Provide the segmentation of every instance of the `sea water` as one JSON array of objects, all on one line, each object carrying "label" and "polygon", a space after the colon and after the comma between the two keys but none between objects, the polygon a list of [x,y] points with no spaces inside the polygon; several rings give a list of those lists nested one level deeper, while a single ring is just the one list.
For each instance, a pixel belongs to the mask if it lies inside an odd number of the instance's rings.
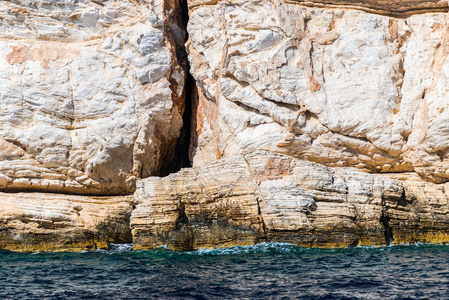
[{"label": "sea water", "polygon": [[25,254],[4,251],[0,252],[0,299],[449,299],[449,246],[414,245],[379,248],[355,248],[336,250],[307,249],[288,244],[274,243],[265,243],[260,245],[213,250],[202,250],[190,252],[175,252],[164,248],[148,251],[131,251],[132,245],[115,245],[108,251],[98,251],[78,253],[47,253]]}]

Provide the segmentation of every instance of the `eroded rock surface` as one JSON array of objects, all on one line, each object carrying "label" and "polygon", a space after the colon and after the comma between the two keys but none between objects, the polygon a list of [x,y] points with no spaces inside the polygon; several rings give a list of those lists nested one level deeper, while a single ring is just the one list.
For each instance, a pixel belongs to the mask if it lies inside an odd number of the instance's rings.
[{"label": "eroded rock surface", "polygon": [[[369,172],[397,173],[416,172],[425,180],[439,183],[449,181],[449,103],[448,14],[432,12],[440,8],[447,11],[447,1],[191,1],[189,28],[190,40],[188,49],[192,73],[197,81],[200,95],[195,117],[197,121],[194,136],[198,136],[191,151],[194,165],[202,165],[223,157],[249,153],[257,149],[264,149],[331,166],[355,167]],[[402,11],[429,12],[401,18],[365,12],[352,7],[365,8],[374,7],[374,11]],[[313,5],[326,5],[326,9],[309,8],[306,3]]]},{"label": "eroded rock surface", "polygon": [[262,220],[258,213],[258,204],[254,192],[257,186],[243,157],[235,159],[225,159],[199,169],[184,169],[179,172],[163,178],[150,177],[145,181],[139,181],[135,196],[137,206],[132,215],[131,223],[133,235],[133,246],[135,250],[152,248],[165,245],[177,250],[194,249],[205,247],[221,247],[253,244],[258,242],[264,236]]},{"label": "eroded rock surface", "polygon": [[[419,13],[438,12],[448,12],[448,2],[445,0],[430,0],[426,1],[418,0],[284,0],[286,3],[299,4],[306,6],[328,8],[358,9],[374,13],[398,16],[405,16]],[[189,4],[191,8],[203,5],[216,5],[220,0],[190,0]],[[239,1],[227,0],[228,4],[234,2],[239,3]]]},{"label": "eroded rock surface", "polygon": [[[191,159],[196,167],[165,177],[152,177],[138,181],[134,200],[128,196],[102,197],[33,193],[0,193],[0,248],[23,251],[77,251],[107,247],[109,243],[134,242],[134,249],[148,249],[165,245],[178,250],[246,245],[266,241],[288,242],[307,247],[379,246],[414,242],[449,243],[449,26],[446,1],[296,0],[189,0],[189,59],[197,87],[193,94]],[[155,175],[164,175],[169,171],[180,130],[185,103],[186,66],[181,1],[173,0],[116,1],[10,0],[0,2],[0,192],[30,191],[106,195],[133,193],[137,179]]]},{"label": "eroded rock surface", "polygon": [[409,176],[408,181],[397,180],[365,173],[353,168],[330,168],[312,162],[302,161],[286,155],[266,152],[256,152],[248,155],[226,158],[202,167],[187,169],[164,178],[150,178],[139,181],[135,195],[136,207],[131,216],[134,249],[146,249],[167,245],[174,249],[196,249],[202,247],[217,247],[252,244],[263,241],[287,242],[307,247],[377,246],[418,242],[449,243],[449,203],[448,184],[424,183]]},{"label": "eroded rock surface", "polygon": [[0,249],[26,252],[47,251],[77,251],[101,249],[107,249],[109,243],[132,243],[129,221],[133,202],[132,196],[112,197],[97,197],[35,193],[0,193]]},{"label": "eroded rock surface", "polygon": [[20,1],[0,1],[0,190],[30,190],[90,194],[124,194],[133,192],[136,178],[167,173],[182,123],[182,114],[184,109],[185,59],[182,55],[184,36],[182,29],[179,1],[172,0],[136,1],[76,1],[18,0]]}]

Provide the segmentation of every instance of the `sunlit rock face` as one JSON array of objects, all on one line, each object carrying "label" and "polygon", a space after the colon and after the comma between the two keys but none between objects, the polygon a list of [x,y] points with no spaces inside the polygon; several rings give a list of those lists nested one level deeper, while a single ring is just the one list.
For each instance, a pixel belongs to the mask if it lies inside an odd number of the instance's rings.
[{"label": "sunlit rock face", "polygon": [[185,60],[181,57],[184,38],[178,1],[97,1],[43,0],[19,1],[1,1],[0,6],[0,190],[35,190],[70,193],[101,194],[120,194],[133,192],[136,178],[164,174],[170,164],[182,121],[184,106]]},{"label": "sunlit rock face", "polygon": [[[381,14],[399,16],[407,16],[420,13],[439,12],[448,12],[448,4],[446,0],[429,0],[425,1],[419,0],[280,0],[283,2],[295,4],[299,4],[303,6],[311,7],[332,8],[357,9],[374,13]],[[221,1],[218,0],[189,0],[190,7],[194,7],[204,5],[214,5]],[[239,0],[228,0],[227,3],[239,3]],[[273,4],[279,0],[272,0]]]},{"label": "sunlit rock face", "polygon": [[449,178],[449,49],[449,35],[448,14],[439,11],[447,11],[447,1],[332,1],[190,1],[189,43],[188,48],[192,74],[197,80],[199,99],[196,105],[194,138],[191,156],[195,166],[203,165],[222,157],[249,153],[260,148],[331,166],[355,167],[365,171],[394,173],[415,172],[423,179],[434,182],[446,182]]},{"label": "sunlit rock face", "polygon": [[184,250],[203,248],[216,248],[265,242],[286,242],[306,247],[335,248],[353,246],[384,246],[389,244],[420,243],[449,243],[449,192],[449,183],[439,184],[423,182],[415,173],[393,179],[386,176],[369,174],[353,168],[332,168],[311,162],[299,160],[287,155],[263,151],[255,151],[249,154],[224,158],[201,167],[186,169],[163,178],[153,177],[139,181],[134,196],[136,205],[130,217],[130,225],[135,249],[139,250],[167,246],[173,249]]},{"label": "sunlit rock face", "polygon": [[108,243],[128,243],[132,242],[129,220],[132,208],[132,196],[101,196],[67,195],[44,193],[0,193],[0,249],[25,252],[62,251],[80,251],[100,249],[108,249]]}]

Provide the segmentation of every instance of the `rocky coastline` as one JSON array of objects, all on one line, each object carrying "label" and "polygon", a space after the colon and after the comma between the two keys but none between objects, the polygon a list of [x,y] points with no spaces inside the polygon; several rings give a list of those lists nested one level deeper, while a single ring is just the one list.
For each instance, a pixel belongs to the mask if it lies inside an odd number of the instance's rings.
[{"label": "rocky coastline", "polygon": [[449,242],[449,9],[447,1],[369,1],[331,1],[238,0],[228,1],[170,0],[118,1],[21,0],[0,2],[0,249],[24,252],[106,250],[109,244],[132,243],[135,251],[165,246],[177,251],[283,241],[304,247],[331,248]]}]

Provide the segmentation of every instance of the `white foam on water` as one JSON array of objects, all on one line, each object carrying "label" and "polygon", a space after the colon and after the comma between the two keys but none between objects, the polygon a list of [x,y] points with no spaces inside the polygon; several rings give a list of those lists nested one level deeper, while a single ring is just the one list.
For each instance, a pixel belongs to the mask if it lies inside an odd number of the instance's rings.
[{"label": "white foam on water", "polygon": [[213,249],[201,248],[195,251],[185,252],[185,254],[196,255],[225,255],[248,254],[253,254],[274,252],[283,253],[293,252],[298,250],[305,249],[290,243],[270,242],[266,242],[258,244],[245,246],[237,246],[226,248]]},{"label": "white foam on water", "polygon": [[107,250],[99,249],[95,251],[97,252],[111,254],[116,253],[120,253],[129,252],[133,251],[133,244],[118,244],[110,243],[108,246],[109,249]]}]

